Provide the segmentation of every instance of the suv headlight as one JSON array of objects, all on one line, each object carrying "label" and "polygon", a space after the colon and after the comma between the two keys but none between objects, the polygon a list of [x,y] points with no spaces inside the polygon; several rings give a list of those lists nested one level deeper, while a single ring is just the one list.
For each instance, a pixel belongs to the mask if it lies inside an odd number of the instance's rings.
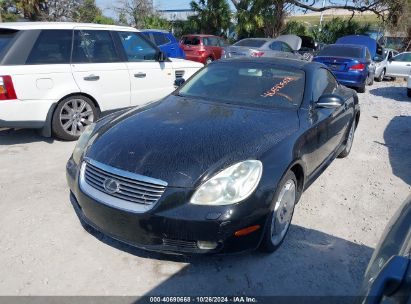
[{"label": "suv headlight", "polygon": [[74,149],[72,157],[76,164],[79,164],[82,156],[86,148],[90,143],[89,144],[91,134],[92,134],[95,128],[96,123],[93,123],[88,126],[85,129],[78,140],[78,141]]},{"label": "suv headlight", "polygon": [[195,192],[190,201],[190,203],[200,205],[227,205],[239,202],[247,198],[255,191],[261,178],[263,166],[261,162],[257,160],[247,160],[228,167],[210,179],[199,187]]}]

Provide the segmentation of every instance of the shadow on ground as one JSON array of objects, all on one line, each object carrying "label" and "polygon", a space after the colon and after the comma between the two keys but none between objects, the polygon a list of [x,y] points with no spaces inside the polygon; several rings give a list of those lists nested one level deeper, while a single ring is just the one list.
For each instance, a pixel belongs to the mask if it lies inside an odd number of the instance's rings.
[{"label": "shadow on ground", "polygon": [[409,185],[411,185],[411,116],[395,116],[390,122],[384,132],[384,137],[385,145],[388,149],[390,164],[391,164],[394,175],[400,178]]},{"label": "shadow on ground", "polygon": [[375,96],[377,96],[391,99],[402,102],[411,102],[411,97],[410,99],[407,95],[407,89],[405,85],[401,87],[394,86],[384,87],[375,88],[369,90],[369,93]]},{"label": "shadow on ground", "polygon": [[37,142],[45,142],[50,144],[54,142],[53,138],[49,138],[41,136],[38,130],[34,129],[0,129],[0,146],[5,145],[10,145],[30,143]]}]

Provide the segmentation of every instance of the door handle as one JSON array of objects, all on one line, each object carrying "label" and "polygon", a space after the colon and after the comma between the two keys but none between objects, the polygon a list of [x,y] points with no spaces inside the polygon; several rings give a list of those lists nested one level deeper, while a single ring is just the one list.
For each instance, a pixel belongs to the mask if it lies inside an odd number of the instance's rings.
[{"label": "door handle", "polygon": [[138,73],[133,75],[135,76],[133,77],[138,78],[145,78],[146,77],[146,73]]},{"label": "door handle", "polygon": [[84,77],[84,80],[87,81],[96,81],[100,79],[100,77],[95,75],[91,75]]}]

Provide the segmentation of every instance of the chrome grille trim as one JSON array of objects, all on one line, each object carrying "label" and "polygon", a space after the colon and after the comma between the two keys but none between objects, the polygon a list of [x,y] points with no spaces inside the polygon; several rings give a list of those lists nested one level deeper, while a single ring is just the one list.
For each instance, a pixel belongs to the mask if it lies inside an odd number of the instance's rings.
[{"label": "chrome grille trim", "polygon": [[[136,213],[143,213],[153,208],[164,192],[167,186],[166,182],[156,179],[125,171],[103,164],[88,158],[86,158],[82,164],[80,172],[80,188],[85,193],[101,203],[119,209]],[[108,179],[112,179],[116,181],[118,185],[116,192],[112,193],[108,192],[105,187],[105,183]]]}]

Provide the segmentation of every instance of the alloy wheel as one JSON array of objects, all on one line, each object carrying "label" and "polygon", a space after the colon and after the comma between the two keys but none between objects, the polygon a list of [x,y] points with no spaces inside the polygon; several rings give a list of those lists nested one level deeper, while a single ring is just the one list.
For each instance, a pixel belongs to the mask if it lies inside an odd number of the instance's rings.
[{"label": "alloy wheel", "polygon": [[274,210],[274,215],[272,219],[271,230],[271,240],[274,246],[279,245],[285,236],[287,232],[290,225],[293,213],[296,200],[296,185],[294,181],[290,179],[285,183],[280,192]]},{"label": "alloy wheel", "polygon": [[91,124],[94,120],[94,115],[92,107],[84,100],[80,99],[71,99],[66,102],[61,109],[59,117],[61,125],[65,132],[73,136],[79,136],[83,131],[86,126]]},{"label": "alloy wheel", "polygon": [[354,135],[355,129],[355,121],[353,121],[351,128],[348,135],[346,146],[346,150],[349,151],[350,151],[353,144]]}]

